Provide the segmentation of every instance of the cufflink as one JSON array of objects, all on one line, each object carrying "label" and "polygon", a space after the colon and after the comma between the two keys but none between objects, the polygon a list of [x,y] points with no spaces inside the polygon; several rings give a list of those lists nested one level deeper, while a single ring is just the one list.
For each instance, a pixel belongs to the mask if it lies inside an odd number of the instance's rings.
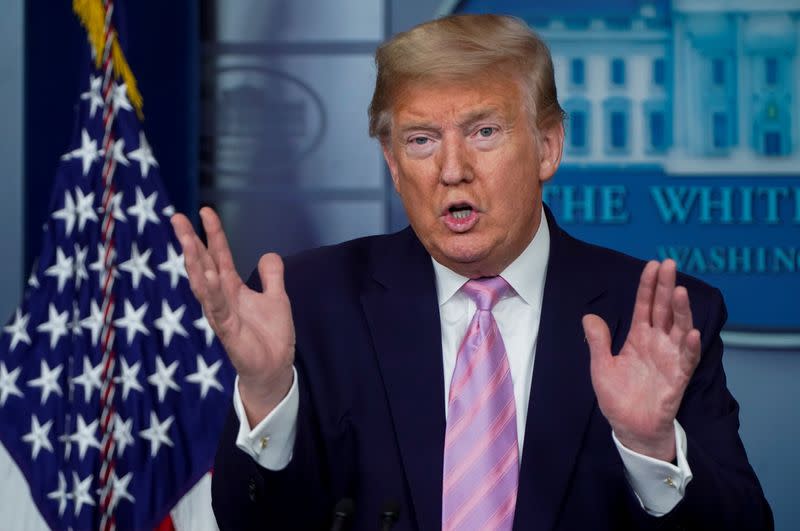
[{"label": "cufflink", "polygon": [[269,436],[265,436],[260,439],[260,447],[262,450],[267,448],[269,444],[269,440],[270,440]]}]

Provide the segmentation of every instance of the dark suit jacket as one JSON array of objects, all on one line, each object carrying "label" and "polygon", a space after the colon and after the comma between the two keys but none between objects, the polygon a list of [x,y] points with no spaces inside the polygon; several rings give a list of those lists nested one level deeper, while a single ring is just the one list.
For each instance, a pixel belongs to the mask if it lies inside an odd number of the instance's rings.
[{"label": "dark suit jacket", "polygon": [[[212,487],[213,507],[221,529],[328,529],[336,500],[349,496],[355,503],[353,529],[379,529],[379,514],[390,500],[401,507],[396,529],[437,530],[441,524],[441,490],[445,425],[440,323],[433,268],[430,257],[410,228],[391,235],[365,238],[307,252],[286,260],[286,286],[292,305],[297,338],[295,365],[299,374],[300,401],[297,437],[291,464],[281,472],[267,472],[234,445],[239,423],[231,411],[217,454]],[[629,328],[633,302],[643,261],[578,241],[561,230],[548,212],[551,244],[520,474],[514,529],[559,530],[689,529],[694,530],[772,529],[772,515],[738,437],[738,406],[726,387],[719,332],[727,315],[719,291],[685,275],[678,278],[689,290],[695,324],[702,334],[703,355],[677,415],[688,437],[688,460],[694,476],[681,503],[668,515],[657,520],[642,510],[629,486],[607,422],[599,410],[590,380],[589,355],[580,320],[586,312],[603,316],[612,331],[614,353],[621,348]]]}]

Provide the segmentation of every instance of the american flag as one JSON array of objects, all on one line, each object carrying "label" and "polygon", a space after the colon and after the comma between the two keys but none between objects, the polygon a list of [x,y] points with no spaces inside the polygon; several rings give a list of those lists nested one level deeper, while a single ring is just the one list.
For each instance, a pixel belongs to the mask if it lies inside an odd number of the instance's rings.
[{"label": "american flag", "polygon": [[151,529],[163,524],[178,501],[209,471],[232,391],[234,373],[188,285],[181,249],[168,221],[173,211],[160,177],[158,163],[142,129],[128,82],[121,76],[113,20],[113,4],[96,2],[105,9],[104,44],[94,56],[80,97],[75,138],[57,168],[41,252],[21,302],[0,336],[0,453],[12,459],[17,468],[0,464],[0,499],[31,500],[39,514],[21,522],[4,513],[0,528],[104,529]]}]

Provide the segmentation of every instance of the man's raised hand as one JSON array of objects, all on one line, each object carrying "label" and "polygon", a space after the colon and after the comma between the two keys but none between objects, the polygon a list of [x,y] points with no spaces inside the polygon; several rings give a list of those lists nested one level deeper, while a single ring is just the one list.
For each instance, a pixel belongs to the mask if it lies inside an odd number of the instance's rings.
[{"label": "man's raised hand", "polygon": [[181,214],[174,215],[171,221],[183,249],[185,264],[192,291],[202,305],[206,318],[225,348],[239,376],[239,391],[251,427],[261,421],[285,396],[292,385],[295,336],[289,300],[284,288],[282,259],[277,255],[270,253],[261,257],[258,266],[263,292],[257,292],[246,286],[236,271],[225,234],[218,216],[211,208],[205,207],[199,212],[207,236],[208,248],[202,243],[187,218]]}]

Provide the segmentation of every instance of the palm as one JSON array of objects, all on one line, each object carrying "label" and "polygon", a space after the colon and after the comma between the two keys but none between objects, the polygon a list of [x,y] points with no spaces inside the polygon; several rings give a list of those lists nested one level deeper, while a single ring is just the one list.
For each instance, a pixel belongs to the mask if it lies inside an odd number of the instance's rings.
[{"label": "palm", "polygon": [[688,297],[684,288],[675,288],[675,263],[670,261],[663,264],[651,262],[642,274],[630,330],[622,349],[617,356],[611,356],[609,331],[606,325],[598,316],[585,316],[584,327],[592,352],[591,377],[599,405],[620,441],[631,449],[656,457],[671,459],[674,448],[673,423],[686,387],[699,359],[700,349],[699,332],[693,329]]}]

